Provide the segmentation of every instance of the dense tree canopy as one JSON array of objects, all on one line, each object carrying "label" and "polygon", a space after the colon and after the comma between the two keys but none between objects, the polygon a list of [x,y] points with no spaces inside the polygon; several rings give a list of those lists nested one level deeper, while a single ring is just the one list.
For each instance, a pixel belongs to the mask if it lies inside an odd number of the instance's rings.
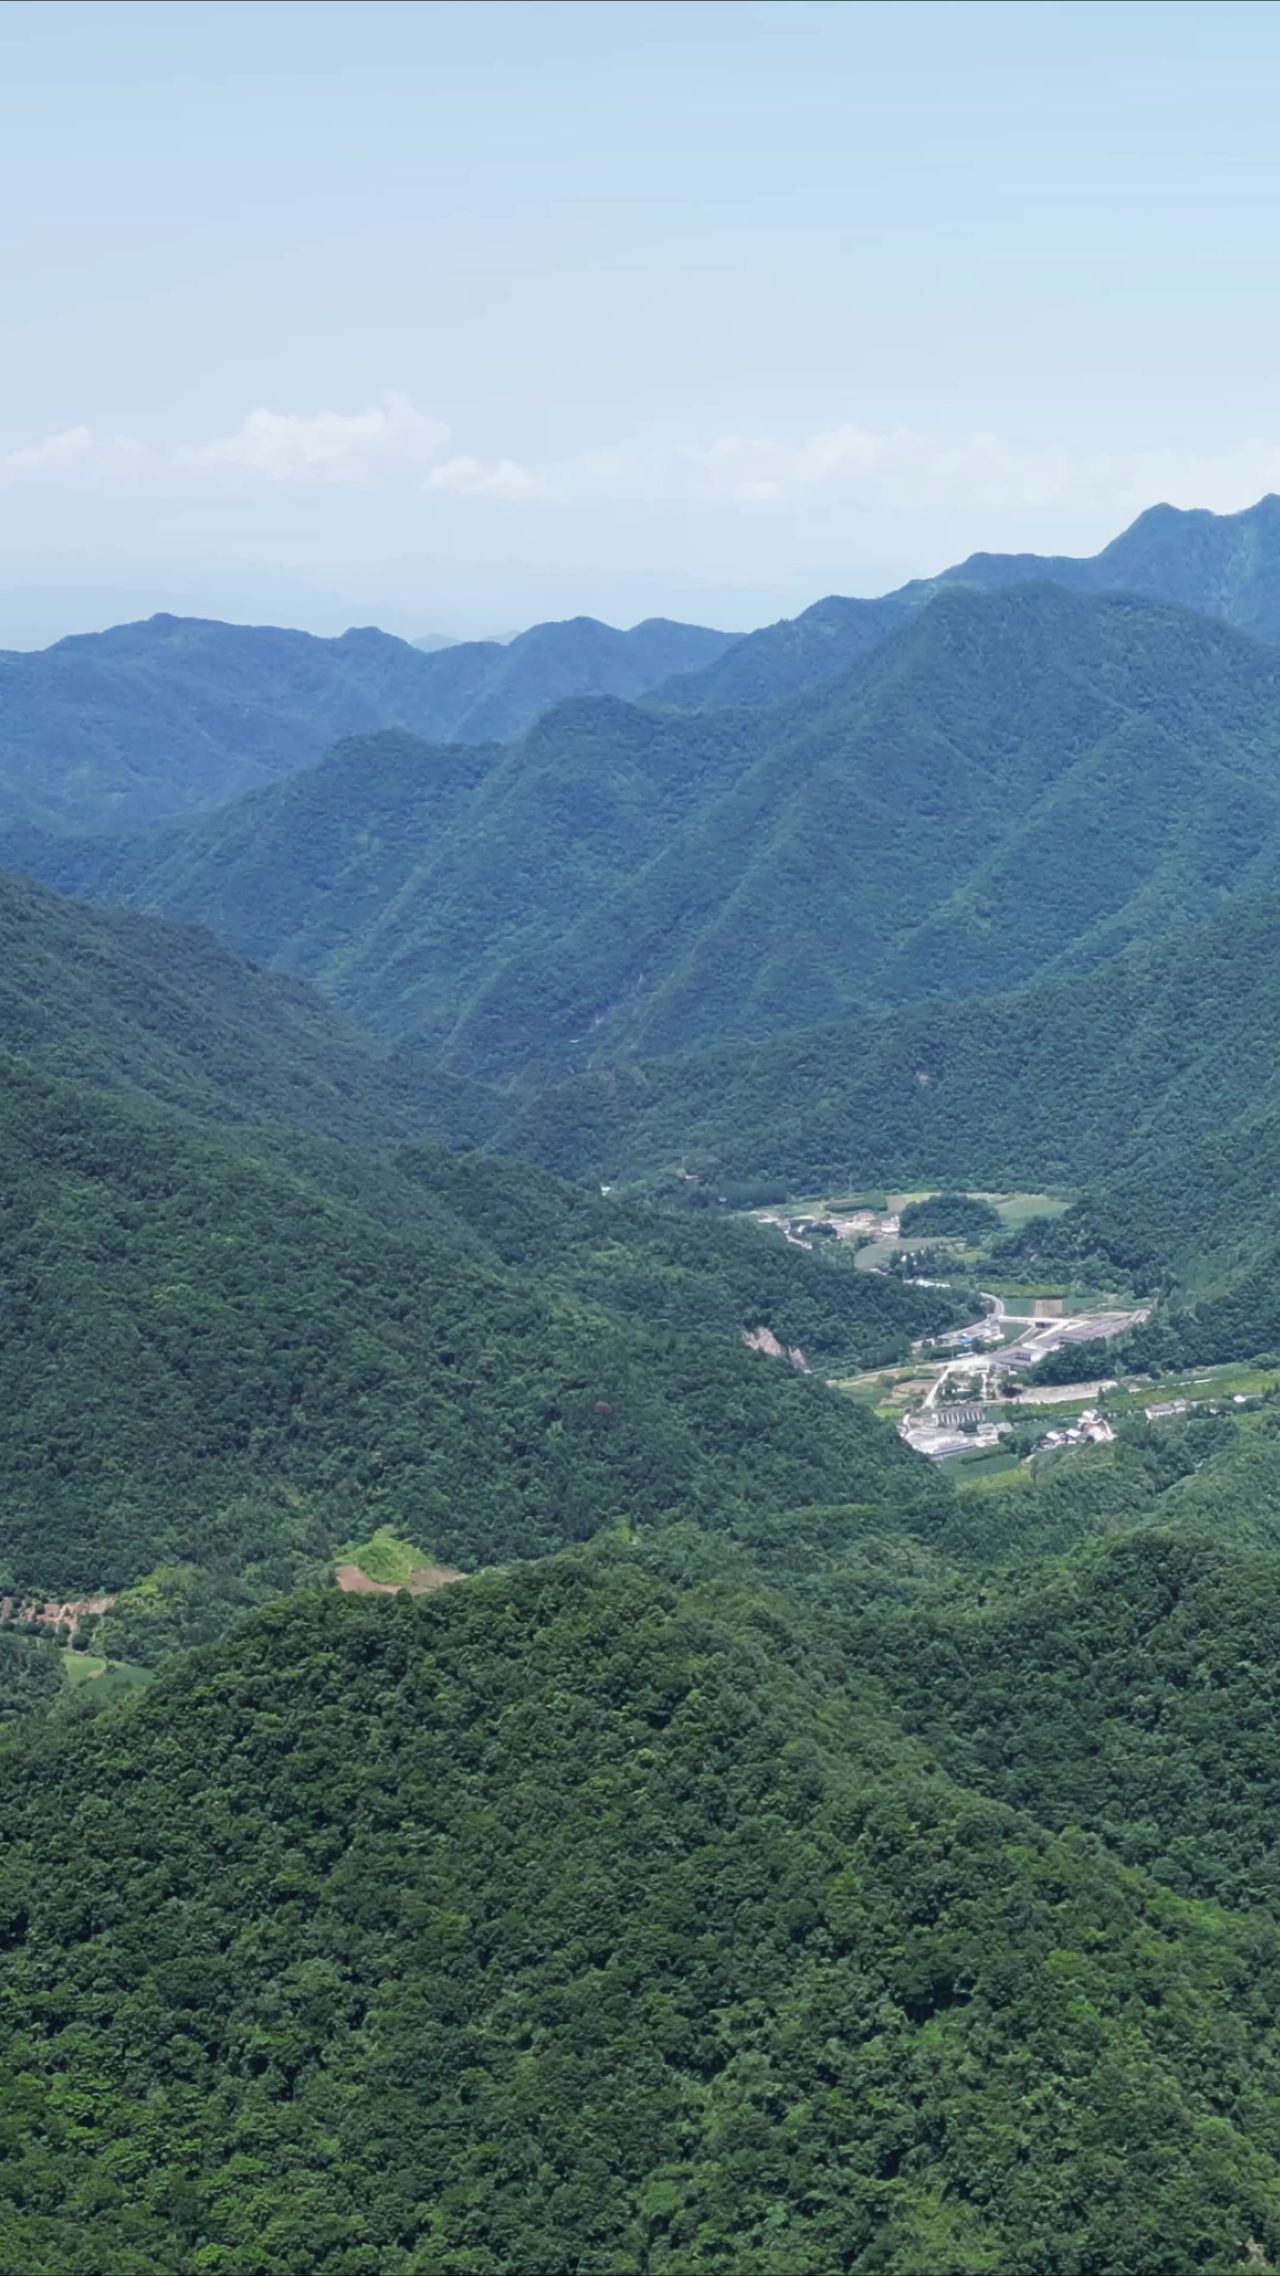
[{"label": "dense tree canopy", "polygon": [[[1278,506],[1238,518],[1150,514],[1091,564],[977,557],[934,589],[819,608],[732,647],[694,627],[570,625],[426,657],[373,633],[331,642],[164,621],[1,664],[0,801],[61,826],[78,765],[88,821],[179,810],[256,781],[251,799],[140,841],[21,842],[50,876],[137,907],[89,910],[0,878],[0,2276],[1152,2276],[1280,2266],[1280,1400],[1255,1395],[1152,1428],[1126,1393],[1108,1444],[931,1466],[873,1411],[883,1367],[973,1314],[976,1294],[860,1269],[848,1245],[730,1220],[728,1210],[786,1197],[935,1190],[902,1210],[902,1236],[941,1278],[963,1242],[985,1287],[1131,1288],[1153,1308],[1125,1345],[1070,1346],[1039,1379],[1280,1351],[1277,658],[1236,630],[1099,590],[1122,584],[1275,634]],[[235,948],[313,976],[371,1025],[363,1034],[310,990],[144,910],[206,918]],[[1009,1236],[979,1189],[1069,1188]],[[39,1608],[103,1591],[70,1647]],[[390,724],[297,771],[307,736]],[[618,699],[709,659],[645,707]]]},{"label": "dense tree canopy", "polygon": [[[751,1227],[691,1226],[559,1188],[541,1174],[417,1152],[396,1165],[250,1133],[237,1146],[10,1061],[0,1071],[0,1256],[6,1293],[0,1388],[8,1423],[0,1443],[5,1522],[0,1582],[57,1594],[126,1590],[161,1567],[195,1634],[239,1602],[315,1573],[342,1542],[390,1521],[435,1555],[466,1567],[579,1541],[615,1519],[646,1523],[683,1509],[727,1525],[738,1508],[938,1492],[889,1433],[821,1383],[742,1347],[744,1332],[764,1325],[831,1365],[903,1353],[911,1329],[957,1316],[952,1296],[868,1281],[847,1260],[799,1251]],[[153,1600],[130,1596],[112,1616],[128,1654],[151,1651]]]},{"label": "dense tree canopy", "polygon": [[232,1645],[173,1670],[136,1709],[108,1716],[10,1774],[1,1883],[5,2262],[37,2276],[500,2276],[549,2267],[641,2271],[1002,2270],[1094,2276],[1229,2268],[1247,2237],[1270,2258],[1280,2251],[1280,2179],[1269,2114],[1280,2080],[1280,1945],[1273,1923],[1171,1895],[1084,1835],[1059,1836],[944,1776],[869,1698],[841,1690],[778,1609],[685,1602],[622,1564],[598,1572],[573,1561],[469,1583],[426,1605],[315,1602],[263,1615]]},{"label": "dense tree canopy", "polygon": [[1157,940],[1221,894],[1280,882],[1280,797],[1270,756],[1280,732],[1280,667],[1274,650],[1217,623],[1122,596],[1088,597],[1041,585],[989,593],[949,586],[832,686],[777,707],[681,713],[601,698],[558,706],[509,749],[432,746],[399,733],[359,741],[239,805],[129,847],[47,852],[46,877],[164,914],[210,922],[234,949],[308,973],[381,1034],[426,1040],[455,1072],[491,1077],[550,1066],[576,1068],[775,1034],[926,996],[989,997],[1063,966],[1096,965],[1134,939]]}]

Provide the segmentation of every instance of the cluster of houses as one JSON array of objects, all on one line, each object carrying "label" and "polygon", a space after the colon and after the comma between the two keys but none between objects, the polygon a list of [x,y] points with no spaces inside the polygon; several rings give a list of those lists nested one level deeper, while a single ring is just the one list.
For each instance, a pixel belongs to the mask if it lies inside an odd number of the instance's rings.
[{"label": "cluster of houses", "polygon": [[1051,1429],[1037,1442],[1034,1453],[1082,1443],[1105,1444],[1113,1441],[1116,1434],[1110,1423],[1095,1409],[1085,1409],[1074,1424],[1058,1429]]}]

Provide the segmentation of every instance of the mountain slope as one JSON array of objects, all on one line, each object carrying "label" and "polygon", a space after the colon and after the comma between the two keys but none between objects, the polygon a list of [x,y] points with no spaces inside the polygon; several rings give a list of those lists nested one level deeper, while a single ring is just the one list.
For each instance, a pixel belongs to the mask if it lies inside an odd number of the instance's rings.
[{"label": "mountain slope", "polygon": [[1280,670],[1271,651],[1207,622],[1120,599],[1080,600],[1040,586],[1000,596],[948,593],[890,641],[851,686],[795,707],[790,736],[775,722],[759,758],[644,866],[533,956],[516,960],[457,1025],[449,1057],[460,1069],[499,1071],[536,1048],[526,1029],[534,1006],[542,1055],[602,1063],[821,1021],[866,1005],[930,993],[991,994],[1061,964],[1097,962],[1132,938],[1150,937],[1244,887],[1280,880]]},{"label": "mountain slope", "polygon": [[53,1075],[133,1093],[219,1124],[270,1122],[375,1149],[416,1138],[475,1143],[492,1133],[501,1112],[497,1098],[455,1078],[396,1062],[306,984],[240,963],[207,934],[119,910],[90,908],[0,873],[0,1050],[29,1057]]},{"label": "mountain slope", "polygon": [[518,949],[541,947],[572,911],[593,903],[663,846],[677,827],[740,771],[745,729],[730,721],[664,722],[619,702],[598,699],[559,706],[510,751],[490,745],[429,746],[411,737],[390,734],[340,744],[322,763],[217,814],[141,840],[45,841],[35,865],[62,888],[208,924],[239,953],[312,975],[372,1027],[396,1034],[437,1027],[447,1038],[462,1004],[492,981]]},{"label": "mountain slope", "polygon": [[793,693],[826,685],[867,655],[915,611],[951,583],[991,591],[1048,580],[1080,593],[1129,592],[1217,617],[1246,633],[1271,641],[1280,639],[1280,497],[1268,495],[1240,513],[1227,516],[1157,504],[1093,558],[977,553],[934,578],[917,580],[877,600],[828,597],[796,617],[745,635],[709,665],[655,689],[655,699],[679,708],[702,709],[721,704],[776,702]]},{"label": "mountain slope", "polygon": [[[871,1493],[886,1455],[909,1502],[921,1484],[890,1438],[865,1428],[842,1403],[742,1347],[763,1326],[821,1373],[906,1354],[911,1338],[967,1316],[973,1298],[904,1288],[740,1227],[675,1220],[563,1186],[533,1168],[400,1146],[439,1119],[457,1126],[479,1110],[463,1086],[410,1085],[354,1030],[300,984],[240,967],[207,937],[116,911],[97,911],[0,878],[0,1273],[6,1292],[0,1375],[8,1422],[0,1457],[6,1513],[0,1593],[14,1586],[72,1595],[137,1582],[156,1565],[182,1568],[163,1585],[186,1623],[223,1620],[234,1602],[290,1580],[384,1519],[420,1539],[459,1522],[472,1540],[534,1547],[661,1507],[711,1511]],[[156,1623],[142,1602],[114,1619],[139,1622],[144,1652]]]},{"label": "mountain slope", "polygon": [[435,740],[483,741],[520,734],[548,705],[566,695],[604,692],[632,696],[668,673],[713,659],[728,636],[655,619],[624,633],[586,619],[536,627],[509,643],[466,643],[429,654],[373,629],[354,630],[330,641],[291,631],[158,616],[146,622],[68,639],[42,652],[0,654],[0,822],[59,831],[126,830],[216,806],[313,762],[340,736],[400,726]]},{"label": "mountain slope", "polygon": [[[565,1241],[555,1237],[556,1188],[533,1178],[539,1227],[531,1255],[507,1257],[486,1218],[501,1215],[502,1172],[487,1169],[479,1188],[461,1182],[448,1156],[410,1155],[404,1168],[245,1132],[235,1147],[157,1112],[47,1077],[18,1059],[4,1062],[0,1095],[0,1275],[7,1292],[0,1389],[8,1422],[0,1451],[7,1585],[69,1595],[130,1586],[158,1567],[177,1567],[187,1624],[224,1620],[231,1604],[317,1573],[339,1545],[389,1522],[428,1552],[462,1565],[559,1547],[621,1517],[634,1524],[678,1511],[727,1525],[735,1512],[900,1495],[925,1507],[937,1489],[888,1431],[821,1386],[743,1348],[743,1329],[761,1322],[815,1333],[817,1347],[872,1355],[904,1350],[908,1330],[955,1316],[952,1299],[910,1290],[895,1308],[851,1270],[756,1237],[753,1249],[709,1226],[686,1252],[678,1224],[567,1194]],[[146,1601],[130,1612],[146,1644]]]},{"label": "mountain slope", "polygon": [[1280,2183],[1269,2113],[1280,2086],[1280,1954],[1273,1922],[1176,1899],[1078,1834],[1062,1838],[942,1777],[865,1692],[840,1690],[777,1604],[699,1605],[621,1566],[598,1572],[572,1560],[468,1583],[427,1604],[308,1602],[266,1613],[229,1644],[172,1669],[142,1702],[9,1769],[0,1900],[0,2037],[8,2163],[0,2251],[33,2276],[72,2276],[90,2201],[94,2276],[229,2274],[520,2276],[535,2268],[935,2271],[1193,2273],[1280,2251]]},{"label": "mountain slope", "polygon": [[958,1178],[990,1187],[1027,1182],[1076,1185],[1111,1177],[1128,1161],[1148,1172],[1196,1139],[1207,1143],[1280,1097],[1280,984],[1274,962],[1280,898],[1245,895],[1202,923],[1132,947],[1086,974],[1043,980],[1013,993],[960,1003],[936,999],[826,1027],[580,1075],[525,1102],[501,1127],[500,1144],[566,1175],[615,1182],[689,1168],[710,1179],[769,1178],[792,1192]]},{"label": "mountain slope", "polygon": [[929,994],[991,995],[1057,969],[1092,965],[1246,890],[1280,884],[1280,664],[1274,651],[1208,620],[1118,597],[1082,598],[1042,585],[991,595],[946,591],[840,685],[774,710],[675,716],[602,700],[558,707],[518,746],[430,747],[396,736],[341,747],[325,764],[222,814],[131,846],[66,847],[54,867],[56,882],[211,925],[239,951],[304,971],[386,1036],[420,1038],[455,1072],[492,1078],[541,1062],[570,1068],[774,1033]]}]

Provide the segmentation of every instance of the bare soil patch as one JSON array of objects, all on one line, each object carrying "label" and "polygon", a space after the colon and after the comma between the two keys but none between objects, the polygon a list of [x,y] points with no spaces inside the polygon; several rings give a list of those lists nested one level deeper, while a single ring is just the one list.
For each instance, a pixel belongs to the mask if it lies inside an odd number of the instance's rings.
[{"label": "bare soil patch", "polygon": [[367,1594],[371,1593],[394,1594],[403,1586],[412,1595],[427,1593],[459,1581],[467,1576],[460,1570],[443,1565],[426,1565],[415,1568],[403,1583],[382,1582],[371,1579],[355,1563],[339,1563],[334,1571],[339,1588],[346,1593]]},{"label": "bare soil patch", "polygon": [[14,1593],[0,1596],[0,1620],[34,1624],[51,1631],[61,1631],[71,1636],[77,1633],[81,1619],[87,1616],[105,1614],[117,1600],[114,1595],[103,1593],[63,1602],[42,1601]]}]

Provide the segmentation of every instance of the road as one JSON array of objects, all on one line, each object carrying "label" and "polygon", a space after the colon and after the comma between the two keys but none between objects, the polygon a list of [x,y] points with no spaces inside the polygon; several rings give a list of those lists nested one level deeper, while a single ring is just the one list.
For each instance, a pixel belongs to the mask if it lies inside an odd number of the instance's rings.
[{"label": "road", "polygon": [[[1150,1316],[1147,1307],[1132,1310],[1086,1313],[1030,1323],[1016,1342],[997,1348],[994,1344],[953,1357],[941,1364],[919,1411],[927,1414],[939,1405],[949,1379],[956,1374],[973,1374],[977,1369],[1006,1371],[1029,1368],[1061,1345],[1114,1339]],[[982,1320],[957,1332],[963,1335],[984,1335],[994,1323],[1003,1335],[1010,1318],[1006,1301],[990,1292],[978,1291],[987,1310]]]},{"label": "road", "polygon": [[1007,1367],[1029,1367],[1063,1345],[1114,1339],[1149,1318],[1149,1307],[1131,1310],[1089,1313],[1043,1321],[1037,1324],[1014,1345],[1007,1346],[1000,1356],[1000,1365]]},{"label": "road", "polygon": [[[923,1410],[927,1411],[937,1405],[941,1393],[950,1374],[962,1372],[972,1373],[976,1364],[985,1364],[987,1353],[967,1352],[943,1364],[923,1402]],[[1002,1332],[1008,1312],[1004,1300],[991,1293],[979,1290],[979,1296],[988,1309],[981,1320],[956,1332],[961,1335],[985,1335],[993,1321]]]}]

